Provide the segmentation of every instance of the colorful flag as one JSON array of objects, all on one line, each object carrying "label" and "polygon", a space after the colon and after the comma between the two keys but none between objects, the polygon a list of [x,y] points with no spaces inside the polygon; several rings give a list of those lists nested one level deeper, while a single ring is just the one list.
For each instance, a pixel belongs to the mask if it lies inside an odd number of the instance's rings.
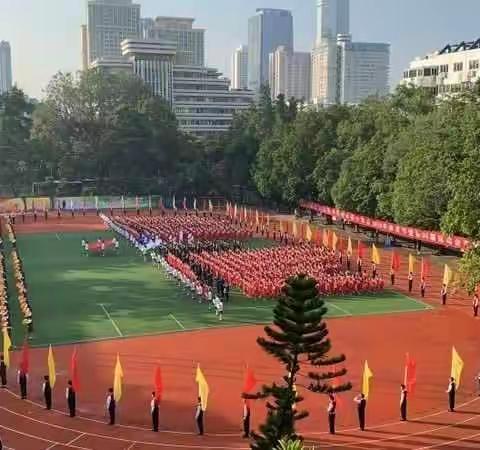
[{"label": "colorful flag", "polygon": [[119,356],[119,354],[117,354],[117,358],[115,367],[114,376],[114,382],[113,386],[114,392],[114,399],[118,402],[121,400],[122,396],[122,387],[123,379],[124,375]]},{"label": "colorful flag", "polygon": [[313,236],[311,227],[308,223],[306,231],[306,240],[310,242],[312,241],[312,236]]},{"label": "colorful flag", "polygon": [[196,371],[196,379],[195,379],[198,385],[198,396],[200,397],[201,403],[201,407],[203,411],[206,411],[208,403],[209,389],[209,387],[204,375],[201,370],[200,365],[198,365]]},{"label": "colorful flag", "polygon": [[453,273],[449,266],[446,264],[445,264],[443,280],[443,284],[444,284],[448,287],[452,279],[453,275]]},{"label": "colorful flag", "polygon": [[247,366],[245,374],[245,377],[243,391],[244,393],[248,393],[252,391],[255,386],[257,382],[257,381],[254,374],[252,369],[251,368]]},{"label": "colorful flag", "polygon": [[392,252],[391,263],[391,269],[395,271],[398,271],[400,268],[400,257],[398,253],[394,251]]},{"label": "colorful flag", "polygon": [[185,196],[183,199],[183,209],[186,210],[187,210],[187,199]]},{"label": "colorful flag", "polygon": [[28,343],[27,339],[25,339],[22,350],[22,356],[20,366],[21,371],[26,374],[28,374],[29,370],[29,350]]},{"label": "colorful flag", "polygon": [[3,349],[4,361],[7,368],[11,367],[10,366],[10,350],[12,346],[11,340],[9,335],[7,329],[3,329]]},{"label": "colorful flag", "polygon": [[410,357],[409,353],[406,354],[405,370],[404,383],[406,387],[409,394],[413,394],[415,390],[416,382],[416,361]]},{"label": "colorful flag", "polygon": [[297,224],[296,221],[293,221],[293,225],[292,227],[293,231],[292,232],[294,237],[297,238],[298,232],[297,228]]},{"label": "colorful flag", "polygon": [[464,365],[464,363],[462,359],[456,350],[455,347],[452,347],[452,358],[451,377],[453,377],[455,381],[456,385],[456,389],[458,390],[461,380],[461,376],[463,371]]},{"label": "colorful flag", "polygon": [[56,373],[55,362],[53,352],[51,344],[49,347],[48,356],[47,363],[48,361],[48,370],[50,383],[52,388],[55,386],[56,380]]},{"label": "colorful flag", "polygon": [[373,373],[370,369],[367,361],[365,361],[363,376],[362,392],[367,399],[368,399],[370,391],[370,381],[373,377]]},{"label": "colorful flag", "polygon": [[414,273],[415,265],[415,259],[413,255],[411,254],[409,254],[408,265],[408,272],[410,273]]},{"label": "colorful flag", "polygon": [[430,267],[429,263],[427,259],[422,257],[421,264],[421,279],[429,277]]},{"label": "colorful flag", "polygon": [[379,265],[381,262],[380,253],[374,243],[372,246],[372,262],[377,265]]},{"label": "colorful flag", "polygon": [[234,210],[233,215],[236,220],[238,213],[238,211],[237,204],[234,205]]},{"label": "colorful flag", "polygon": [[154,380],[155,391],[156,399],[160,402],[162,398],[163,392],[163,383],[161,371],[160,366],[157,366],[155,371]]},{"label": "colorful flag", "polygon": [[213,205],[212,200],[209,199],[208,205],[209,203],[209,211],[212,212],[213,212],[214,208]]},{"label": "colorful flag", "polygon": [[352,241],[350,237],[348,237],[347,251],[347,255],[351,257],[353,254],[353,250]]},{"label": "colorful flag", "polygon": [[328,236],[328,231],[325,229],[323,229],[323,233],[322,242],[323,246],[328,248],[329,241]]},{"label": "colorful flag", "polygon": [[332,248],[335,252],[337,249],[338,241],[338,237],[336,233],[334,231],[332,234]]},{"label": "colorful flag", "polygon": [[363,259],[364,255],[364,251],[362,241],[358,240],[357,253],[358,260],[359,259]]},{"label": "colorful flag", "polygon": [[176,204],[176,199],[174,194],[173,196],[172,203],[172,207],[175,211],[177,209]]},{"label": "colorful flag", "polygon": [[73,388],[77,393],[80,389],[80,384],[78,372],[77,350],[76,346],[72,354],[70,368],[70,375],[72,383]]},{"label": "colorful flag", "polygon": [[197,208],[197,200],[198,199],[194,198],[193,207],[193,208],[196,212]]},{"label": "colorful flag", "polygon": [[256,225],[259,225],[260,223],[259,212],[257,209],[255,215]]}]

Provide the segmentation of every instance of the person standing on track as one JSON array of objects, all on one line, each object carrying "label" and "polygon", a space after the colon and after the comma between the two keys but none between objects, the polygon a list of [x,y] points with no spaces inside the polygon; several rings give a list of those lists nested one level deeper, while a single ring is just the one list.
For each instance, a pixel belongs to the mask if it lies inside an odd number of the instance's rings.
[{"label": "person standing on track", "polygon": [[74,418],[76,414],[76,393],[71,380],[68,381],[68,386],[66,390],[66,394],[67,404],[69,410],[69,414],[71,418]]},{"label": "person standing on track", "polygon": [[401,421],[407,421],[407,400],[408,392],[405,385],[401,383],[400,403]]},{"label": "person standing on track", "polygon": [[250,436],[250,424],[251,412],[249,404],[247,400],[244,400],[243,415],[243,429],[244,431],[243,438],[249,438]]},{"label": "person standing on track", "polygon": [[28,376],[22,368],[20,368],[17,373],[17,381],[20,387],[21,399],[24,400],[27,398],[27,390]]},{"label": "person standing on track", "polygon": [[479,309],[480,301],[479,297],[477,293],[475,293],[473,298],[472,305],[473,311],[473,315],[474,317],[478,317],[478,313]]},{"label": "person standing on track", "polygon": [[336,400],[334,394],[330,393],[332,394],[329,394],[329,403],[327,409],[328,414],[329,430],[330,434],[335,434],[336,409]]},{"label": "person standing on track", "polygon": [[204,412],[202,408],[201,398],[199,396],[198,398],[198,402],[197,402],[195,418],[196,420],[198,430],[198,434],[199,436],[203,436],[204,432]]},{"label": "person standing on track", "polygon": [[159,402],[156,396],[156,392],[152,392],[152,398],[150,404],[150,409],[152,421],[152,431],[154,432],[158,432],[159,430]]},{"label": "person standing on track", "polygon": [[455,412],[455,404],[456,390],[456,386],[455,379],[451,376],[450,381],[447,390],[449,402],[449,412]]},{"label": "person standing on track", "polygon": [[2,355],[0,355],[0,380],[1,388],[5,388],[7,385],[7,369],[6,365],[4,361],[4,356]]},{"label": "person standing on track", "polygon": [[354,398],[354,402],[357,403],[358,416],[359,422],[359,426],[361,431],[365,431],[365,426],[366,408],[367,402],[364,394],[362,393],[361,393]]},{"label": "person standing on track", "polygon": [[48,375],[44,376],[44,381],[42,386],[42,390],[45,402],[46,407],[47,411],[52,409],[52,389],[50,384],[50,380]]},{"label": "person standing on track", "polygon": [[109,417],[109,425],[115,425],[115,424],[116,402],[114,397],[114,393],[113,388],[109,388],[106,401],[106,410],[108,411]]},{"label": "person standing on track", "polygon": [[426,283],[425,278],[422,278],[420,287],[421,291],[421,297],[424,298],[425,298],[426,288]]},{"label": "person standing on track", "polygon": [[447,293],[448,295],[447,285],[445,284],[442,285],[441,293],[441,297],[442,305],[446,305],[447,301]]},{"label": "person standing on track", "polygon": [[408,277],[408,292],[411,293],[413,289],[413,281],[414,275],[413,277],[413,272],[409,272]]}]

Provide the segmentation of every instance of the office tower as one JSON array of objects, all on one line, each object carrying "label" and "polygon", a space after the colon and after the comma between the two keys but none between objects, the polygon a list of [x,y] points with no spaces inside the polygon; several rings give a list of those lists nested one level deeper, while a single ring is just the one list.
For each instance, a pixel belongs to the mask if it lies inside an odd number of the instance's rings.
[{"label": "office tower", "polygon": [[153,95],[163,97],[171,106],[173,101],[173,64],[177,46],[173,43],[149,40],[131,39],[126,39],[121,44],[122,55],[127,58],[132,65],[133,74],[142,79],[151,90]]},{"label": "office tower", "polygon": [[373,96],[384,96],[388,94],[389,90],[390,50],[390,45],[382,43],[352,43],[349,35],[343,36],[338,35],[338,48],[339,98],[339,102],[343,104],[358,104],[364,99]]},{"label": "office tower", "polygon": [[175,59],[175,64],[182,65],[204,66],[205,62],[205,43],[204,45],[205,29],[193,28],[194,18],[166,17],[158,17],[155,19],[141,19],[141,34],[144,39],[175,43],[177,49]]},{"label": "office tower", "polygon": [[87,70],[88,68],[89,63],[88,58],[88,32],[87,25],[81,25],[81,48],[82,66],[82,70]]},{"label": "office tower", "polygon": [[338,86],[337,75],[337,48],[335,40],[325,39],[316,45],[312,52],[312,60],[311,64],[312,70],[311,78],[312,78],[311,96],[313,104],[322,106],[332,105],[338,103],[338,99],[337,90]]},{"label": "office tower", "polygon": [[269,71],[269,57],[270,53],[274,52],[279,46],[283,46],[290,51],[293,51],[293,18],[290,11],[278,9],[269,9],[264,8],[256,10],[256,14],[249,19],[248,30],[248,76],[249,88],[254,91],[258,92],[263,84],[268,83]]},{"label": "office tower", "polygon": [[9,91],[12,87],[12,69],[11,54],[11,50],[9,42],[5,41],[1,41],[0,44],[0,94]]},{"label": "office tower", "polygon": [[232,83],[231,85],[232,89],[248,89],[248,46],[243,45],[236,49],[232,58]]},{"label": "office tower", "polygon": [[350,30],[350,9],[349,0],[317,0],[317,44],[326,39],[336,40],[337,34],[349,34]]},{"label": "office tower", "polygon": [[292,52],[282,46],[276,49],[276,51],[270,54],[269,75],[269,83],[273,100],[282,94],[288,99],[293,98],[299,100],[310,101],[311,77],[311,54],[304,52]]},{"label": "office tower", "polygon": [[87,7],[87,30],[88,62],[89,64],[98,59],[103,59],[117,58],[121,57],[121,42],[127,39],[140,38],[140,5],[132,3],[132,0],[88,0]]},{"label": "office tower", "polygon": [[448,44],[438,51],[414,59],[409,65],[408,69],[404,72],[401,84],[409,85],[411,84],[428,90],[440,98],[447,96],[455,95],[465,90],[472,89],[480,78],[480,39],[472,41],[463,41],[460,43]]}]

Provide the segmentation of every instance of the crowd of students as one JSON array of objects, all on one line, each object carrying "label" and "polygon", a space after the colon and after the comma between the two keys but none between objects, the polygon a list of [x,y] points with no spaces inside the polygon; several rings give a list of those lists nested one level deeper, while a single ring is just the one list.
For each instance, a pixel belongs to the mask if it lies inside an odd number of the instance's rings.
[{"label": "crowd of students", "polygon": [[202,267],[211,270],[215,275],[224,279],[229,283],[240,288],[250,297],[275,297],[279,295],[286,279],[291,276],[299,273],[303,273],[317,280],[317,287],[321,295],[337,295],[358,294],[364,292],[375,292],[384,288],[384,281],[376,274],[372,276],[361,269],[354,273],[344,269],[342,255],[325,247],[307,244],[294,245],[281,247],[269,248],[248,251],[242,250],[210,253],[206,251],[194,256],[195,262]]},{"label": "crowd of students", "polygon": [[6,274],[5,258],[2,250],[0,247],[0,329],[2,337],[6,331],[10,336],[11,330],[11,326],[10,311],[8,299],[8,286]]}]

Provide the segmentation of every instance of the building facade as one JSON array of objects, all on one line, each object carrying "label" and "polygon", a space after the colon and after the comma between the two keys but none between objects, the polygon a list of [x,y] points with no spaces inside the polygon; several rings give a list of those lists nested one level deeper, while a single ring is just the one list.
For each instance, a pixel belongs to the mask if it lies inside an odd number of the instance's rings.
[{"label": "building facade", "polygon": [[449,44],[439,51],[427,55],[421,58],[417,58],[409,64],[408,68],[404,73],[401,83],[406,84],[410,84],[430,90],[435,95],[441,97],[451,95],[473,87],[474,83],[480,79],[480,39],[473,41],[462,42],[458,44]]},{"label": "building facade", "polygon": [[350,7],[349,0],[317,0],[317,44],[326,39],[335,40],[339,34],[350,34]]},{"label": "building facade", "polygon": [[80,36],[82,65],[82,69],[83,71],[87,70],[89,66],[88,53],[88,30],[87,25],[81,25],[80,32]]},{"label": "building facade", "polygon": [[153,95],[163,97],[172,107],[173,101],[173,67],[176,51],[176,43],[149,40],[131,39],[126,39],[121,44],[122,55],[127,58],[131,65],[134,75],[142,79],[151,90]]},{"label": "building facade", "polygon": [[236,49],[232,57],[232,80],[231,89],[248,89],[248,46],[243,45]]},{"label": "building facade", "polygon": [[205,29],[193,28],[194,18],[166,17],[158,17],[155,20],[150,18],[141,20],[141,33],[143,38],[149,40],[157,40],[165,42],[174,42],[176,45],[176,51],[175,64],[180,65],[205,66]]},{"label": "building facade", "polygon": [[312,79],[311,94],[312,104],[320,106],[326,106],[338,103],[338,84],[337,61],[337,46],[335,41],[329,39],[325,39],[320,42],[318,42],[312,52],[312,58],[311,65],[312,69],[311,78]]},{"label": "building facade", "polygon": [[9,42],[5,41],[1,41],[0,44],[0,94],[7,92],[12,88],[12,71],[11,48]]},{"label": "building facade", "polygon": [[276,51],[270,54],[269,73],[269,83],[273,100],[282,94],[288,99],[293,98],[307,102],[310,100],[311,79],[311,54],[304,52],[292,52],[282,46],[276,49]]},{"label": "building facade", "polygon": [[132,0],[88,0],[87,7],[87,34],[88,62],[89,64],[98,59],[102,59],[117,58],[121,56],[121,42],[127,39],[134,39],[140,37],[140,5],[132,3]]},{"label": "building facade", "polygon": [[175,65],[173,79],[174,110],[180,127],[185,132],[204,138],[228,131],[232,123],[235,113],[249,108],[254,99],[254,93],[246,90],[229,90],[230,80],[223,77],[216,69],[196,66],[185,66]]},{"label": "building facade", "polygon": [[357,104],[368,97],[375,96],[383,97],[387,95],[389,91],[390,51],[390,45],[382,43],[352,43],[350,35],[339,35],[337,40],[338,82],[338,102],[344,104]]},{"label": "building facade", "polygon": [[262,8],[257,10],[256,14],[249,19],[248,28],[248,77],[249,89],[258,92],[263,84],[268,83],[269,73],[269,55],[276,50],[279,46],[283,46],[293,52],[293,18],[291,12],[287,10]]}]

